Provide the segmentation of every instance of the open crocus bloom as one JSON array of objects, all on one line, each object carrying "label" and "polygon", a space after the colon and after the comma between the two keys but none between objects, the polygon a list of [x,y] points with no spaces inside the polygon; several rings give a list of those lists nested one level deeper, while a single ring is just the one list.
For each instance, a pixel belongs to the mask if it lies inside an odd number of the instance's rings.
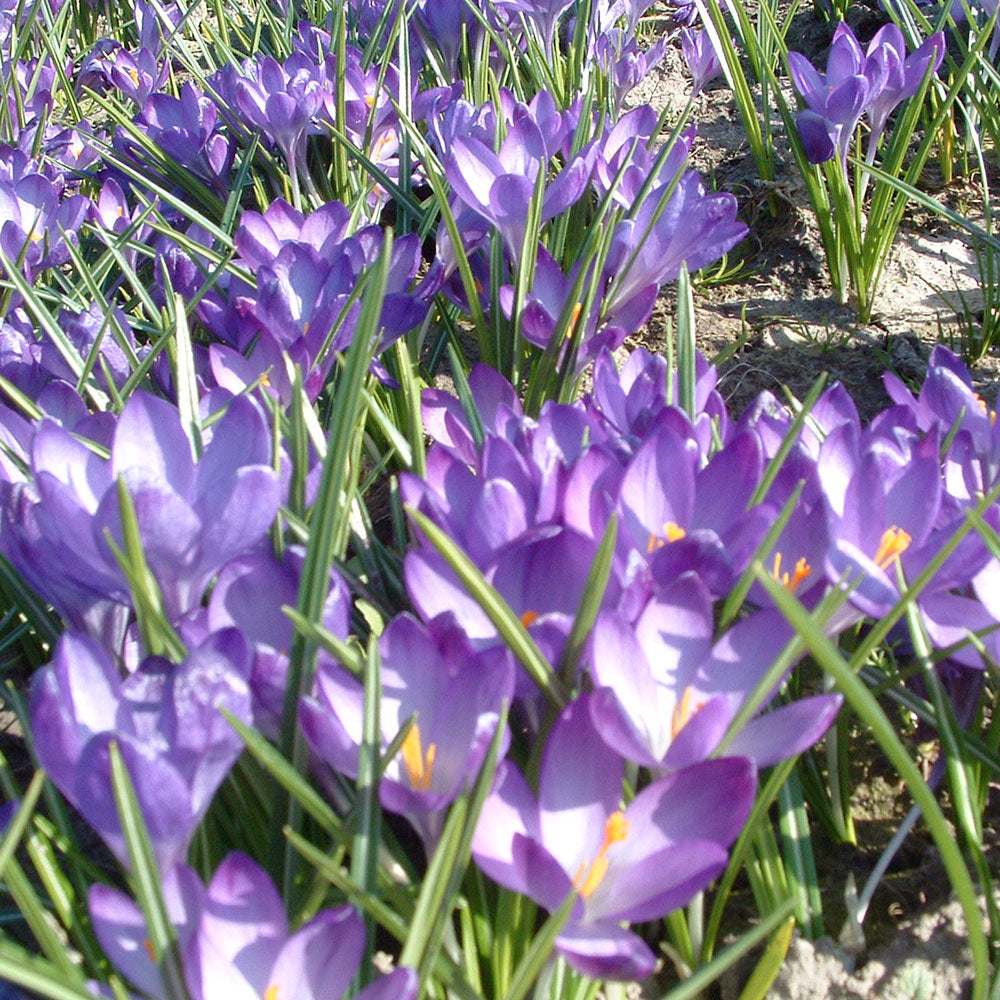
[{"label": "open crocus bloom", "polygon": [[605,745],[594,728],[586,695],[565,708],[548,738],[536,800],[522,775],[508,762],[503,763],[480,818],[473,842],[473,854],[480,867],[497,882],[536,901],[550,910],[558,908],[572,891],[579,894],[571,914],[556,941],[556,948],[576,969],[595,978],[642,979],[652,971],[656,959],[649,947],[623,924],[657,919],[686,903],[723,870],[727,860],[726,846],[736,837],[752,805],[755,783],[754,766],[745,758],[724,758],[695,765],[647,786],[622,810],[623,760]]},{"label": "open crocus bloom", "polygon": [[[384,750],[412,717],[413,721],[398,755],[388,764],[379,786],[382,807],[409,818],[430,848],[438,835],[445,808],[474,780],[498,725],[502,703],[513,695],[513,668],[503,657],[477,653],[453,623],[439,619],[426,627],[406,613],[395,618],[384,631],[379,646],[382,658],[380,719]],[[301,699],[300,715],[303,732],[313,752],[336,769],[352,777],[357,775],[358,748],[362,741],[364,694],[361,682],[336,665],[324,663],[317,676],[314,696]]]},{"label": "open crocus bloom", "polygon": [[[590,671],[599,687],[589,702],[594,722],[603,739],[624,756],[661,774],[706,760],[725,735],[733,719],[793,634],[775,610],[762,610],[738,622],[713,643],[712,604],[703,584],[688,572],[650,601],[635,622],[628,622],[620,613],[605,611],[599,617],[594,631]],[[755,716],[731,738],[727,752],[748,756],[759,767],[766,767],[802,751],[819,739],[840,709],[840,695],[816,695]]]}]

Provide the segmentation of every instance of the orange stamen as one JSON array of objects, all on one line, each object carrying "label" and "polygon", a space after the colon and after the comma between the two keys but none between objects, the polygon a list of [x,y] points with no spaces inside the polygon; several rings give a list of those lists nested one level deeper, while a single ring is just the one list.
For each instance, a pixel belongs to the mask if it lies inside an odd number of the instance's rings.
[{"label": "orange stamen", "polygon": [[523,627],[527,628],[537,620],[540,614],[532,610],[526,610],[520,617],[520,621]]},{"label": "orange stamen", "polygon": [[567,327],[566,334],[566,338],[569,339],[575,330],[582,311],[582,302],[576,302],[573,307],[570,318],[570,321]]},{"label": "orange stamen", "polygon": [[879,568],[883,570],[887,569],[891,562],[908,548],[912,540],[910,535],[904,530],[894,525],[883,533],[879,546],[874,556],[874,561]]},{"label": "orange stamen", "polygon": [[606,821],[603,841],[588,871],[586,864],[582,864],[573,882],[574,887],[578,888],[581,896],[586,900],[590,898],[603,880],[609,868],[607,853],[614,843],[625,840],[629,833],[629,821],[625,819],[623,812],[619,810],[611,814]]},{"label": "orange stamen", "polygon": [[694,692],[691,686],[687,686],[679,703],[675,704],[671,719],[671,740],[676,739],[680,732],[703,706],[704,702],[695,698]]},{"label": "orange stamen", "polygon": [[791,577],[788,572],[781,573],[782,556],[780,552],[775,554],[772,570],[772,577],[791,593],[794,593],[799,584],[812,573],[812,569],[805,558],[801,558],[796,562]]},{"label": "orange stamen", "polygon": [[665,544],[674,542],[682,539],[686,537],[686,530],[673,521],[663,523],[662,536],[651,533],[646,551],[651,554]]},{"label": "orange stamen", "polygon": [[428,791],[431,785],[433,769],[436,756],[436,744],[430,744],[425,755],[422,748],[419,726],[415,722],[404,739],[401,750],[404,765],[412,787],[418,791]]}]

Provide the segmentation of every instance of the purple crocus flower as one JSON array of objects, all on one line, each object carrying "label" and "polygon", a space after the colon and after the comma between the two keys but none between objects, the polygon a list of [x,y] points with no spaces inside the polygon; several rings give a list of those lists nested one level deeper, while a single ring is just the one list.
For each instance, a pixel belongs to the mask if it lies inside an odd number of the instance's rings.
[{"label": "purple crocus flower", "polygon": [[543,42],[546,54],[552,59],[554,48],[558,20],[565,10],[571,6],[572,0],[498,0],[497,7],[505,10],[514,15],[522,15],[535,26]]},{"label": "purple crocus flower", "polygon": [[60,639],[52,663],[35,674],[29,703],[38,758],[51,779],[123,863],[128,864],[128,851],[118,819],[110,777],[110,743],[117,743],[130,774],[161,872],[181,860],[217,789],[242,750],[242,741],[220,713],[222,707],[246,724],[251,724],[248,647],[240,632],[232,629],[215,633],[177,666],[159,657],[149,657],[123,681],[109,654],[88,636],[69,631]]},{"label": "purple crocus flower", "polygon": [[[621,514],[620,559],[632,567],[648,566],[650,581],[661,587],[686,572],[696,572],[716,598],[725,594],[748,563],[771,520],[772,512],[758,507],[746,510],[764,466],[758,437],[748,431],[735,436],[703,466],[693,438],[679,434],[663,422],[637,450],[625,470],[617,506]],[[639,573],[635,582],[641,585],[645,575]]]},{"label": "purple crocus flower", "polygon": [[141,48],[133,53],[120,48],[109,61],[107,73],[112,84],[141,109],[151,95],[163,87],[169,75],[169,61],[159,60],[154,52],[147,48]]},{"label": "purple crocus flower", "polygon": [[177,3],[171,1],[158,3],[154,6],[144,0],[135,0],[133,7],[135,23],[139,38],[140,47],[148,49],[158,55],[162,50],[167,37],[172,36],[183,16],[183,12]]},{"label": "purple crocus flower", "polygon": [[696,32],[689,28],[683,28],[680,33],[682,50],[684,58],[693,79],[692,97],[700,93],[708,83],[722,72],[722,66],[709,33],[703,30]]},{"label": "purple crocus flower", "polygon": [[[400,615],[389,624],[380,640],[382,691],[380,717],[384,749],[410,718],[415,718],[398,756],[389,763],[378,787],[383,808],[409,817],[430,850],[439,833],[445,807],[473,781],[497,727],[501,704],[512,696],[513,670],[503,657],[476,655],[466,636],[449,622],[438,620],[425,627],[409,615]],[[362,684],[337,665],[327,664],[317,673],[315,695],[302,700],[300,712],[302,730],[315,754],[349,777],[356,777],[358,748],[361,742],[364,697]]]},{"label": "purple crocus flower", "polygon": [[665,37],[654,43],[648,49],[642,49],[631,34],[614,27],[599,34],[594,43],[594,54],[599,65],[612,82],[614,89],[614,105],[619,115],[624,107],[625,97],[661,62],[669,48],[669,38]]},{"label": "purple crocus flower", "polygon": [[167,617],[175,621],[200,603],[207,585],[226,562],[260,544],[272,522],[282,495],[278,475],[270,466],[270,433],[259,407],[246,396],[230,400],[225,414],[212,426],[201,460],[196,462],[175,406],[138,392],[129,399],[116,424],[107,461],[54,421],[46,418],[38,426],[31,447],[31,482],[14,484],[3,491],[3,551],[27,581],[75,627],[89,631],[111,649],[119,649],[127,616],[128,591],[124,577],[105,539],[106,528],[119,546],[123,544],[117,485],[120,477],[132,496],[146,560],[160,588]]},{"label": "purple crocus flower", "polygon": [[[714,643],[712,601],[705,587],[690,573],[657,593],[633,624],[618,612],[602,612],[593,632],[590,670],[598,687],[589,704],[597,731],[610,746],[630,759],[662,774],[706,759],[711,755],[742,705],[793,634],[776,611],[759,612],[739,622]],[[752,759],[757,767],[766,767],[808,748],[821,737],[840,708],[840,695],[819,695],[760,714],[735,734],[726,751]]]},{"label": "purple crocus flower", "polygon": [[[221,862],[207,887],[187,865],[178,865],[167,874],[163,886],[166,908],[177,935],[185,982],[193,1000],[214,1000],[222,996],[239,1000],[342,1000],[355,977],[364,951],[365,932],[363,923],[351,906],[323,910],[292,934],[284,904],[269,875],[248,856],[233,851]],[[167,1000],[168,993],[153,958],[142,911],[130,897],[103,884],[91,887],[88,904],[96,935],[115,967],[152,1000]],[[358,993],[358,1000],[415,1000],[419,984],[414,970],[402,966]]]},{"label": "purple crocus flower", "polygon": [[[218,111],[212,99],[202,94],[191,81],[182,86],[178,99],[166,94],[154,94],[149,97],[135,123],[163,153],[181,166],[193,172],[216,190],[223,190],[228,182],[228,176],[235,153],[235,146],[231,138],[227,137],[218,126]],[[135,143],[122,137],[125,147],[135,152]]]},{"label": "purple crocus flower", "polygon": [[[512,125],[497,154],[481,140],[466,136],[455,136],[444,164],[447,179],[464,203],[500,230],[512,259],[518,259],[523,250],[525,226],[528,206],[534,195],[535,183],[539,173],[548,169],[549,150],[538,125],[527,114]],[[571,159],[544,190],[541,221],[546,221],[565,211],[583,195],[591,169],[590,155],[581,153]]]},{"label": "purple crocus flower", "polygon": [[620,757],[611,751],[595,731],[585,696],[566,707],[551,731],[543,756],[537,800],[519,772],[508,762],[502,763],[492,792],[483,808],[473,841],[473,857],[492,879],[554,911],[573,890],[580,894],[554,946],[575,969],[595,978],[642,979],[652,971],[656,958],[643,940],[623,924],[657,919],[686,903],[724,869],[727,847],[738,834],[753,801],[755,778],[753,766],[744,758],[725,758],[689,767],[644,788],[623,811],[620,806],[624,766]]},{"label": "purple crocus flower", "polygon": [[68,263],[70,256],[65,242],[75,242],[89,205],[88,199],[80,194],[63,198],[64,186],[40,173],[30,172],[8,185],[0,178],[0,247],[12,262],[22,261],[21,268],[30,283],[43,269]]},{"label": "purple crocus flower", "polygon": [[889,115],[897,105],[917,92],[928,72],[936,72],[943,59],[945,48],[943,31],[928,37],[911,55],[907,56],[902,31],[893,23],[882,27],[872,39],[866,50],[865,72],[870,79],[879,81],[880,85],[872,94],[867,110],[871,126],[869,149],[874,148],[883,132]]},{"label": "purple crocus flower", "polygon": [[[884,437],[867,450],[862,451],[849,424],[828,436],[821,449],[818,468],[830,506],[830,546],[826,562],[827,577],[835,582],[847,576],[853,583],[849,601],[864,614],[879,618],[899,600],[898,574],[912,582],[957,529],[963,518],[961,511],[950,511],[943,498],[939,435],[935,432],[894,453]],[[941,649],[965,640],[969,631],[990,627],[997,620],[978,602],[961,592],[990,563],[988,552],[977,535],[964,539],[917,598],[917,607],[932,642]],[[997,511],[988,511],[988,520],[996,526]]]},{"label": "purple crocus flower", "polygon": [[[542,348],[548,346],[555,331],[558,318],[567,305],[578,267],[567,277],[545,246],[539,243],[533,281],[521,315],[521,333],[528,342]],[[588,317],[581,314],[582,302],[573,303],[566,332],[567,340],[572,333],[578,342],[574,368],[578,372],[591,363],[600,351],[617,349],[628,334],[637,330],[647,318],[651,302],[640,296],[633,300],[631,310],[621,310],[615,317],[615,326],[600,322],[600,301],[595,301]],[[513,285],[502,285],[498,301],[508,318],[512,315],[515,293]],[[560,363],[566,352],[568,345],[561,348]]]},{"label": "purple crocus flower", "polygon": [[314,117],[324,104],[326,90],[319,67],[302,53],[293,53],[283,66],[270,56],[266,56],[254,67],[255,77],[238,79],[235,88],[236,103],[252,130],[257,128],[276,145],[285,159],[291,174],[305,169],[305,139]]},{"label": "purple crocus flower", "polygon": [[789,52],[788,59],[793,83],[808,105],[808,109],[800,114],[797,123],[809,162],[820,163],[837,153],[845,170],[847,153],[856,127],[872,95],[880,85],[875,64],[866,67],[864,55],[856,38],[847,24],[842,21],[835,31],[828,56],[826,74],[818,73],[805,56],[797,52]]},{"label": "purple crocus flower", "polygon": [[[204,614],[204,627],[211,631],[231,626],[238,627],[251,645],[252,661],[250,684],[254,700],[254,725],[270,734],[278,734],[280,727],[288,670],[288,654],[293,638],[292,622],[282,611],[282,606],[295,606],[305,551],[295,546],[287,549],[281,563],[270,553],[251,553],[229,562],[219,574]],[[344,580],[333,568],[330,574],[330,586],[322,617],[322,626],[341,639],[346,639],[349,633],[350,593]],[[320,663],[326,662],[327,653],[320,651]],[[260,580],[267,580],[267,587],[260,587]]]},{"label": "purple crocus flower", "polygon": [[[604,270],[610,288],[605,303],[604,312],[611,324],[617,323],[617,316],[631,305],[636,297],[649,296],[650,290],[677,278],[683,263],[691,273],[717,259],[742,240],[748,231],[747,226],[737,220],[737,200],[728,193],[707,194],[697,171],[683,171],[683,157],[669,156],[660,176],[662,182],[655,185],[639,206],[633,206],[632,216],[621,221],[615,229]],[[673,188],[661,210],[660,202],[673,183]],[[679,150],[685,156],[690,136]]]}]

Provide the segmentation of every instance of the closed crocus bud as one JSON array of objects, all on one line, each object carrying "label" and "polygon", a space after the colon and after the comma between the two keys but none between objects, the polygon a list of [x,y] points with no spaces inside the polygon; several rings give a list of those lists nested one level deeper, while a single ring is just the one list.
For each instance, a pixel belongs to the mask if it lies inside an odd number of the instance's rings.
[{"label": "closed crocus bud", "polygon": [[680,35],[683,55],[693,79],[693,87],[692,96],[698,94],[708,83],[722,72],[722,67],[709,34],[704,30],[696,32],[689,28],[682,28]]}]

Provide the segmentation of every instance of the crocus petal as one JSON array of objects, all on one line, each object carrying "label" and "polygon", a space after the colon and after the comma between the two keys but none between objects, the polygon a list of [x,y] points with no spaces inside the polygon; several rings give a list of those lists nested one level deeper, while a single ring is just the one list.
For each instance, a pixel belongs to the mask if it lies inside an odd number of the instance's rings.
[{"label": "crocus petal", "polygon": [[355,1000],[415,1000],[419,989],[419,979],[416,972],[412,968],[402,967],[396,969],[368,986],[357,995]]},{"label": "crocus petal", "polygon": [[167,993],[157,966],[150,955],[149,940],[142,911],[131,898],[107,886],[94,884],[88,893],[88,905],[95,932],[103,950],[114,965],[135,986],[145,994],[157,1000],[166,1000]]},{"label": "crocus petal", "polygon": [[829,127],[826,119],[819,114],[811,110],[806,110],[797,115],[796,126],[807,158],[811,164],[820,164],[833,158],[836,149],[830,136]]},{"label": "crocus petal", "polygon": [[617,809],[620,796],[623,767],[621,759],[600,738],[593,726],[586,696],[572,703],[563,711],[550,733],[545,749],[539,782],[539,811],[543,844],[559,861],[565,871],[575,872],[583,865],[589,864],[596,855],[603,839],[606,819]]},{"label": "crocus petal", "polygon": [[270,999],[270,990],[274,989],[275,1000],[339,1000],[346,992],[357,971],[364,948],[365,933],[363,923],[350,906],[321,912],[287,940],[277,957],[264,994]]},{"label": "crocus petal", "polygon": [[651,974],[656,964],[655,955],[638,935],[620,926],[614,920],[582,924],[572,924],[565,926],[556,940],[556,947],[569,964],[585,975],[595,978],[631,981],[642,980]]},{"label": "crocus petal", "polygon": [[140,469],[145,478],[155,478],[170,485],[179,496],[186,496],[192,487],[195,470],[190,441],[182,429],[177,409],[165,401],[138,391],[129,400],[119,417],[112,450],[112,477],[116,478],[131,469]]},{"label": "crocus petal", "polygon": [[288,933],[284,905],[269,876],[246,855],[234,852],[227,856],[216,871],[208,888],[201,922],[188,950],[186,968],[192,991],[202,1000],[224,996],[238,1000],[260,1000],[268,983],[271,971]]},{"label": "crocus petal", "polygon": [[758,768],[768,767],[803,751],[817,742],[833,721],[842,703],[841,695],[820,695],[799,700],[752,719],[736,733],[726,748],[726,752],[752,759]]},{"label": "crocus petal", "polygon": [[472,842],[472,853],[480,868],[498,883],[527,896],[532,897],[532,887],[525,883],[521,867],[515,862],[513,846],[516,837],[538,840],[540,836],[537,804],[523,776],[508,761],[502,761],[498,768],[493,788],[482,809]]},{"label": "crocus petal", "polygon": [[677,770],[707,759],[719,743],[733,718],[734,710],[728,698],[723,695],[717,695],[708,699],[680,729],[660,763],[660,770]]},{"label": "crocus petal", "polygon": [[587,917],[599,920],[607,919],[637,923],[657,919],[689,902],[696,893],[702,890],[724,870],[728,857],[726,849],[712,840],[686,840],[629,864],[614,866],[588,902]]}]

